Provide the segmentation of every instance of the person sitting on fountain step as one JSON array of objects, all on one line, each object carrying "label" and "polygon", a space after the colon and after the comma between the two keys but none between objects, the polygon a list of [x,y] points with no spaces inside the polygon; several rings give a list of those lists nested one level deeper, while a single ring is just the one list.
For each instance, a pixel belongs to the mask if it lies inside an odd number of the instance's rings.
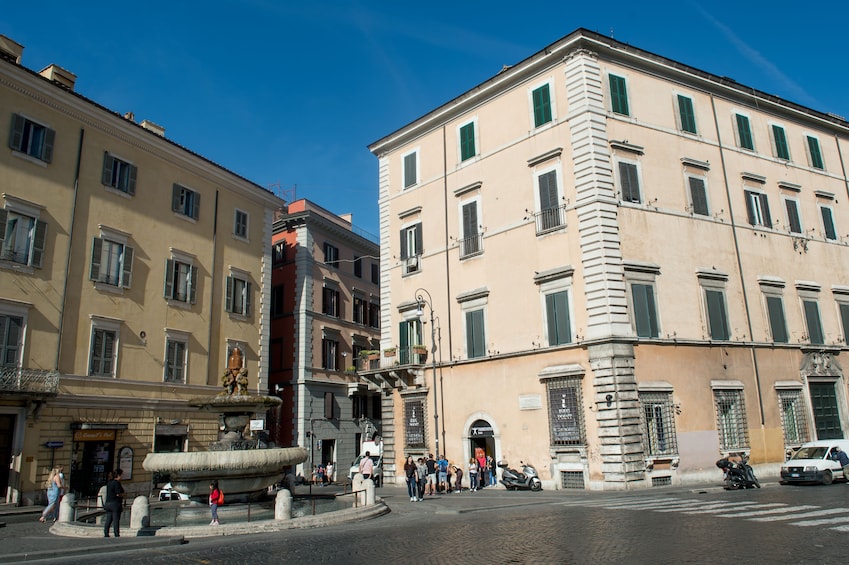
[{"label": "person sitting on fountain step", "polygon": [[210,490],[209,503],[211,510],[212,520],[209,525],[214,526],[220,525],[218,515],[218,507],[223,501],[223,494],[220,489],[217,480],[213,480],[209,486]]}]

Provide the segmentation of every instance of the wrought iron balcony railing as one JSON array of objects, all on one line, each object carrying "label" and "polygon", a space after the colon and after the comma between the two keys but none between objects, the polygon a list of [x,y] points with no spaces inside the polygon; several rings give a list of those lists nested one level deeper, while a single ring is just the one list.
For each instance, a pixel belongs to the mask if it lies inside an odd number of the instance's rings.
[{"label": "wrought iron balcony railing", "polygon": [[541,211],[534,214],[536,223],[536,233],[538,235],[566,227],[565,213],[566,205],[562,205],[541,210]]},{"label": "wrought iron balcony railing", "polygon": [[0,370],[0,393],[5,392],[28,393],[39,393],[56,394],[58,391],[59,379],[59,375],[58,371],[49,371],[34,369],[22,369],[14,367],[2,367]]}]

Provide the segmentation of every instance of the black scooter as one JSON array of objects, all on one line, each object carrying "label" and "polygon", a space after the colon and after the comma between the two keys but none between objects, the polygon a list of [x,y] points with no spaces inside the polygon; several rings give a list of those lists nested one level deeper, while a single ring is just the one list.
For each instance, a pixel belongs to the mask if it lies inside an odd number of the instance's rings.
[{"label": "black scooter", "polygon": [[736,462],[730,460],[726,457],[717,461],[716,466],[723,470],[726,484],[725,490],[733,490],[753,488],[762,488],[752,468],[748,463],[748,456],[742,455],[742,461]]},{"label": "black scooter", "polygon": [[535,492],[542,490],[542,485],[536,469],[531,465],[520,461],[522,468],[522,472],[508,468],[508,464],[503,461],[497,464],[502,470],[502,477],[499,482],[505,486],[508,490],[530,490]]}]

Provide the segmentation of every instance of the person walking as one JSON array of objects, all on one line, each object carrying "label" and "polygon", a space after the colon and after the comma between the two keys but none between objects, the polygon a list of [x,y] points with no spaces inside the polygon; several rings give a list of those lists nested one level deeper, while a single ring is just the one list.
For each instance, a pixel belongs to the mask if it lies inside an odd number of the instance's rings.
[{"label": "person walking", "polygon": [[64,482],[63,465],[58,465],[53,468],[50,473],[46,484],[47,488],[47,495],[48,503],[38,520],[44,524],[49,517],[55,522],[58,511],[57,506],[64,492],[65,487]]},{"label": "person walking", "polygon": [[120,537],[120,519],[125,491],[120,482],[123,474],[123,470],[119,468],[114,471],[112,478],[106,485],[106,493],[104,505],[106,513],[106,518],[104,522],[104,537],[109,537],[109,529],[111,525],[113,529],[114,537]]},{"label": "person walking", "polygon": [[412,456],[408,456],[404,465],[404,471],[408,490],[408,494],[411,502],[416,502],[418,498],[417,471],[417,467]]},{"label": "person walking", "polygon": [[213,480],[209,486],[210,489],[209,502],[212,520],[209,525],[214,526],[219,526],[218,508],[222,502],[223,495],[221,491],[217,480]]},{"label": "person walking", "polygon": [[359,464],[359,471],[362,475],[364,480],[371,478],[373,472],[374,464],[370,456],[370,452],[366,451],[364,456],[361,460]]},{"label": "person walking", "polygon": [[428,482],[428,469],[425,461],[422,457],[417,460],[418,497],[418,501],[422,501],[424,499],[426,492],[426,486]]}]

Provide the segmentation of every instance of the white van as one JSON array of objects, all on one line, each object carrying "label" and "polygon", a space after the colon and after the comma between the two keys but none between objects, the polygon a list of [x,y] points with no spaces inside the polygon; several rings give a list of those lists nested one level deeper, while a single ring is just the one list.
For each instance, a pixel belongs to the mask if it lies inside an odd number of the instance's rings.
[{"label": "white van", "polygon": [[833,448],[838,447],[849,455],[849,440],[822,440],[803,444],[793,456],[782,465],[780,473],[780,483],[784,485],[795,483],[809,483],[814,482],[829,485],[836,479],[849,480],[844,474],[841,465],[832,458]]},{"label": "white van", "polygon": [[349,469],[348,478],[352,481],[354,477],[359,471],[359,466],[360,462],[363,458],[365,453],[368,452],[373,462],[373,474],[372,479],[375,483],[375,487],[379,487],[383,481],[382,465],[383,461],[382,455],[382,450],[383,446],[382,442],[376,442],[366,441],[362,443],[361,450],[362,455],[358,456]]}]

